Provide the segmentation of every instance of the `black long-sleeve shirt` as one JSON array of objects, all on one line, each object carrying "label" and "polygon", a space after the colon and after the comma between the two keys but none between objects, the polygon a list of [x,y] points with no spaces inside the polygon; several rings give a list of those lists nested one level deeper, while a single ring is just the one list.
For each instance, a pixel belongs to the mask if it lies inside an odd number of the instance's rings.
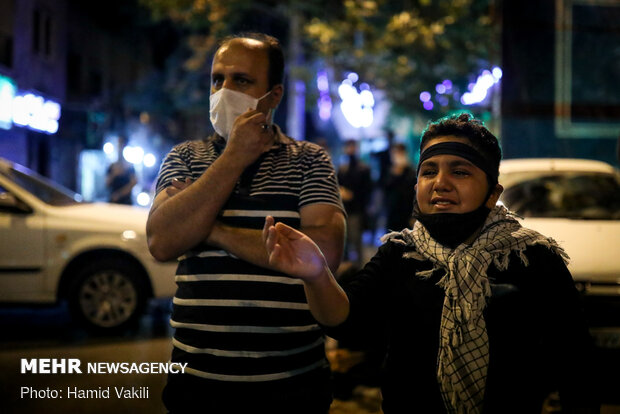
[{"label": "black long-sleeve shirt", "polygon": [[[560,389],[563,408],[596,405],[591,367],[592,343],[571,276],[561,258],[544,246],[532,246],[525,251],[530,264],[526,267],[515,253],[511,254],[509,269],[500,272],[492,264],[488,271],[492,292],[484,313],[489,339],[490,356],[484,407],[484,413],[540,413],[542,402],[549,392]],[[363,341],[377,335],[387,335],[388,347],[383,385],[384,413],[445,413],[436,376],[440,325],[444,291],[435,284],[444,275],[442,270],[436,270],[431,278],[425,280],[415,276],[415,272],[432,268],[431,262],[402,258],[405,246],[389,242],[380,247],[375,256],[357,275],[342,283],[351,303],[350,318],[338,327],[328,330],[329,335],[350,341]]]}]

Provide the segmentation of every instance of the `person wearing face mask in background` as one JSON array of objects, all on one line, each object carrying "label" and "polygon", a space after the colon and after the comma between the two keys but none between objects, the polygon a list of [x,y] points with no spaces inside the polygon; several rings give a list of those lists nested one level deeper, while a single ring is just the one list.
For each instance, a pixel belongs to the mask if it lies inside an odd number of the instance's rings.
[{"label": "person wearing face mask in background", "polygon": [[157,182],[157,193],[146,224],[149,249],[157,260],[179,259],[175,280],[178,287],[173,302],[171,324],[175,329],[171,362],[188,363],[185,374],[170,374],[162,398],[169,412],[192,412],[227,413],[250,412],[327,414],[330,405],[329,368],[325,354],[323,333],[310,313],[301,282],[273,269],[269,264],[261,236],[265,215],[275,216],[276,220],[305,231],[323,251],[332,270],[338,267],[343,249],[345,218],[334,169],[327,152],[318,145],[289,138],[272,122],[273,114],[283,95],[284,57],[278,39],[259,33],[246,33],[223,39],[213,58],[211,80],[210,119],[216,134],[205,140],[189,141],[175,146],[163,161]]},{"label": "person wearing face mask in background", "polygon": [[414,188],[416,184],[416,172],[410,162],[405,144],[401,143],[395,143],[391,149],[391,167],[385,182],[386,224],[387,231],[399,231],[412,225],[413,202],[415,193]]},{"label": "person wearing face mask in background", "polygon": [[593,370],[593,344],[579,301],[579,295],[566,265],[567,255],[553,239],[526,228],[503,206],[496,204],[503,189],[498,181],[501,152],[497,139],[479,122],[466,113],[430,123],[422,135],[414,211],[416,221],[413,228],[387,234],[376,255],[355,275],[339,286],[315,244],[302,233],[268,217],[265,226],[266,247],[273,265],[304,280],[311,311],[332,337],[363,341],[387,330],[388,343],[382,392],[384,413],[491,413],[540,414],[545,397],[558,389],[563,413],[598,413],[597,385]]}]

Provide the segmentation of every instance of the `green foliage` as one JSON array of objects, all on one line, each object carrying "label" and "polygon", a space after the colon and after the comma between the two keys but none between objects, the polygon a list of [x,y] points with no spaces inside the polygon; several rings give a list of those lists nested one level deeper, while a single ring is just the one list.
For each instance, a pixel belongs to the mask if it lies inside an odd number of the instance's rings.
[{"label": "green foliage", "polygon": [[[248,18],[255,21],[265,17],[288,24],[294,14],[300,20],[305,62],[289,65],[290,72],[301,78],[311,79],[307,62],[324,62],[338,77],[348,71],[356,71],[360,76],[360,80],[384,91],[397,112],[410,113],[421,111],[419,93],[424,90],[433,91],[434,85],[445,79],[451,79],[461,93],[466,91],[466,85],[474,80],[479,71],[499,62],[499,30],[495,21],[494,0],[343,0],[339,2],[320,0],[289,1],[251,0],[140,0],[141,4],[150,10],[154,19],[170,19],[182,29],[193,52],[184,62],[182,71],[188,76],[185,80],[178,78],[181,73],[177,69],[175,77],[190,86],[192,80],[204,81],[203,77],[192,73],[208,70],[208,60],[217,38],[247,27]],[[461,106],[457,97],[450,96],[448,105],[442,107],[436,105],[438,116]],[[196,101],[204,102],[204,95]]]},{"label": "green foliage", "polygon": [[[353,71],[359,74],[361,80],[385,91],[395,107],[405,112],[417,111],[421,109],[418,97],[423,90],[433,91],[434,85],[448,78],[464,92],[467,84],[472,81],[469,77],[478,74],[479,70],[499,61],[499,35],[493,21],[493,10],[489,0],[423,0],[413,1],[345,0],[343,17],[312,18],[306,26],[305,31],[313,47],[336,72]],[[443,113],[461,105],[452,98],[449,105],[444,108]]]}]

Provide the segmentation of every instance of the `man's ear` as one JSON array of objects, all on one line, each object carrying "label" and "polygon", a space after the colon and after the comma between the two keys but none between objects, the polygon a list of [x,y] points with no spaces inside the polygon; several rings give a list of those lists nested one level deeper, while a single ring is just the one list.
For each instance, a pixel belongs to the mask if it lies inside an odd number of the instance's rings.
[{"label": "man's ear", "polygon": [[491,209],[496,205],[498,200],[504,189],[502,185],[498,183],[495,187],[489,198],[486,203],[486,206]]},{"label": "man's ear", "polygon": [[282,99],[284,91],[284,86],[281,84],[277,84],[272,88],[270,96],[270,107],[274,109],[279,105]]}]

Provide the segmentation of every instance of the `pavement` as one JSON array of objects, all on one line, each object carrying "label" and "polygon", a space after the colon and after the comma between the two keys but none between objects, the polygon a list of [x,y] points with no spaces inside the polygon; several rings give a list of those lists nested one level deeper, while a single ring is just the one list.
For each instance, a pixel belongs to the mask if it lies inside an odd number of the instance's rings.
[{"label": "pavement", "polygon": [[[169,313],[165,303],[155,303],[141,321],[137,330],[113,337],[88,334],[71,323],[66,308],[37,309],[26,308],[20,309],[0,308],[0,328],[3,333],[0,337],[0,414],[23,413],[45,414],[62,413],[147,413],[151,414],[166,413],[160,398],[167,377],[161,374],[21,374],[21,359],[44,358],[75,358],[87,363],[119,361],[128,362],[168,362],[170,355],[172,330],[168,324]],[[604,365],[600,372],[607,380],[607,389],[603,390],[607,398],[600,414],[620,414],[620,327],[599,326],[592,329]],[[331,406],[330,414],[371,414],[382,413],[380,388],[357,385],[348,400],[336,399]],[[66,398],[66,390],[76,387],[98,390],[111,389],[111,397],[106,399]],[[135,392],[133,398],[119,398],[114,396],[114,390],[122,387],[126,390],[148,390],[148,395],[139,396]],[[46,393],[54,390],[63,390],[65,399],[44,397]],[[359,362],[359,355],[352,355],[348,362],[340,358],[340,364]],[[328,356],[337,349],[332,342],[328,342]],[[366,258],[375,252],[370,249],[365,253]]]}]

